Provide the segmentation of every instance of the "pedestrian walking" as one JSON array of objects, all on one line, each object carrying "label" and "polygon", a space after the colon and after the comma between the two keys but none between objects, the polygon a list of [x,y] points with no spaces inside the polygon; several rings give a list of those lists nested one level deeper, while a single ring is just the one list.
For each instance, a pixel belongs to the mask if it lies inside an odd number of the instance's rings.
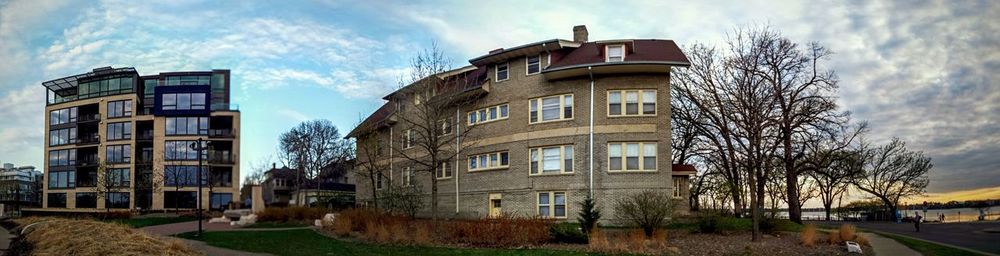
[{"label": "pedestrian walking", "polygon": [[914,225],[917,233],[918,232],[920,231],[920,223],[922,219],[922,216],[920,216],[919,212],[915,212],[914,223]]}]

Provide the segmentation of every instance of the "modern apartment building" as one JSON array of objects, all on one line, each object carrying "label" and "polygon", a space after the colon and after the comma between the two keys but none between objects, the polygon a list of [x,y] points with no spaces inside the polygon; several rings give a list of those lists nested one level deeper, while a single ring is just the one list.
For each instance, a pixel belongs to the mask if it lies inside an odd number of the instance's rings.
[{"label": "modern apartment building", "polygon": [[239,196],[240,111],[230,101],[230,70],[164,73],[142,76],[132,67],[119,68],[103,67],[86,73],[52,80],[42,83],[47,89],[45,159],[44,171],[46,179],[44,186],[43,211],[102,211],[106,208],[156,210],[191,209],[197,207],[198,169],[202,165],[203,189],[201,198],[203,208],[220,209]]},{"label": "modern apartment building", "polygon": [[13,164],[5,163],[0,168],[0,215],[7,216],[7,212],[17,211],[19,207],[36,207],[41,204],[41,200],[42,186],[41,188],[42,173],[36,170],[34,166],[21,166],[17,167]]},{"label": "modern apartment building", "polygon": [[[674,171],[671,164],[670,75],[671,68],[690,66],[689,61],[673,41],[654,39],[634,39],[589,41],[586,26],[573,27],[573,40],[552,39],[505,49],[497,49],[469,61],[471,65],[427,78],[447,81],[431,88],[422,88],[415,83],[400,89],[385,97],[388,102],[371,115],[348,135],[357,139],[359,150],[370,144],[378,144],[378,154],[358,154],[357,169],[363,170],[369,162],[384,163],[375,185],[378,191],[389,189],[391,184],[420,187],[429,202],[431,188],[430,175],[436,176],[440,211],[459,217],[494,216],[503,213],[574,220],[580,202],[591,194],[602,208],[607,219],[615,217],[612,206],[616,200],[629,194],[651,189],[673,194],[683,209],[687,207],[687,176],[693,174],[691,168]],[[400,121],[420,114],[412,113],[419,105],[451,97],[453,116],[440,121],[441,131],[435,136],[460,136],[462,141],[456,141],[453,162],[444,163],[434,172],[413,172],[424,167],[414,164],[415,158],[422,157],[421,149],[411,145],[429,136],[415,132],[415,123]],[[358,202],[372,201],[371,183],[357,177]]]}]

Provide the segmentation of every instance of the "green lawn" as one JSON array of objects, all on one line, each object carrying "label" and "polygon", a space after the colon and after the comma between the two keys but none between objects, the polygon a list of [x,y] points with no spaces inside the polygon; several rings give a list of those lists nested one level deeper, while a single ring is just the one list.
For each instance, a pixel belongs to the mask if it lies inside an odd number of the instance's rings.
[{"label": "green lawn", "polygon": [[309,228],[299,230],[205,232],[202,237],[193,237],[194,233],[184,233],[176,236],[183,238],[203,241],[210,245],[220,247],[243,251],[269,253],[277,255],[487,255],[491,256],[514,255],[592,255],[587,253],[559,250],[527,249],[477,249],[401,246],[385,246],[356,242],[348,242],[330,238],[317,233]]},{"label": "green lawn", "polygon": [[142,227],[159,225],[175,223],[191,221],[198,220],[194,217],[150,217],[148,218],[139,218],[123,219],[111,220],[108,222],[118,223],[122,223],[129,226],[133,228],[140,228]]},{"label": "green lawn", "polygon": [[968,251],[928,242],[894,234],[882,232],[877,232],[878,234],[895,240],[900,243],[917,251],[926,256],[946,256],[979,255],[983,255]]},{"label": "green lawn", "polygon": [[308,227],[309,225],[304,223],[294,222],[256,222],[256,223],[242,227],[245,228],[283,228],[304,227]]}]

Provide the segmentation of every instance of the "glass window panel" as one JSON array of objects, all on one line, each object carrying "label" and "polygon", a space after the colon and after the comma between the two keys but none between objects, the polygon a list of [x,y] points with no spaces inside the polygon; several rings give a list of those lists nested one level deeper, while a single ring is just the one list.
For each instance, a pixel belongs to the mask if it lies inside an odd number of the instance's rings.
[{"label": "glass window panel", "polygon": [[120,88],[120,80],[118,79],[110,79],[108,80],[109,84],[109,90],[119,90]]},{"label": "glass window panel", "polygon": [[538,121],[537,107],[537,100],[531,100],[529,101],[530,109],[530,114],[529,121],[532,122],[536,122]]},{"label": "glass window panel", "polygon": [[548,205],[550,200],[549,193],[539,193],[538,195],[538,199],[539,205]]},{"label": "glass window panel", "polygon": [[555,147],[553,148],[545,148],[541,151],[543,151],[543,159],[542,164],[543,168],[543,172],[549,172],[556,171],[556,172],[560,171],[560,148]]},{"label": "glass window panel", "polygon": [[497,108],[494,107],[489,109],[489,116],[490,120],[494,120],[498,118],[498,113]]},{"label": "glass window panel", "polygon": [[500,164],[503,166],[508,166],[509,164],[509,153],[507,152],[501,152],[500,155]]},{"label": "glass window panel", "polygon": [[489,156],[490,158],[489,167],[498,167],[499,165],[499,155],[497,154],[490,154]]},{"label": "glass window panel", "polygon": [[175,94],[163,94],[162,97],[162,103],[163,109],[170,110],[176,109],[176,104],[177,95]]},{"label": "glass window panel", "polygon": [[555,120],[560,118],[559,108],[560,103],[560,99],[557,97],[546,98],[542,99],[542,120],[545,121],[551,120]]},{"label": "glass window panel", "polygon": [[628,170],[639,170],[639,143],[627,143],[626,146],[626,166]]},{"label": "glass window panel", "polygon": [[656,148],[656,144],[651,143],[649,144],[643,144],[643,169],[648,170],[656,170],[656,155],[657,157]]},{"label": "glass window panel", "polygon": [[177,109],[182,110],[186,110],[191,108],[191,94],[177,94]]},{"label": "glass window panel", "polygon": [[489,167],[488,162],[487,164],[488,159],[486,155],[480,155],[478,156],[479,160],[479,164],[481,168],[487,168]]},{"label": "glass window panel", "polygon": [[468,118],[468,122],[471,124],[475,124],[477,121],[477,116],[475,112],[470,112]]},{"label": "glass window panel", "polygon": [[177,134],[189,134],[187,130],[188,125],[187,124],[188,119],[186,118],[177,118],[176,121],[176,130]]},{"label": "glass window panel", "polygon": [[188,118],[187,131],[188,134],[198,134],[199,127],[198,124],[198,118]]},{"label": "glass window panel", "polygon": [[198,93],[194,93],[196,94],[191,94],[191,101],[192,109],[205,109],[206,99],[206,94]]},{"label": "glass window panel", "polygon": [[500,113],[500,117],[503,118],[508,117],[508,105],[502,105],[500,106],[499,107]]},{"label": "glass window panel", "polygon": [[475,157],[471,157],[467,160],[469,160],[469,168],[472,169],[477,169],[477,161]]},{"label": "glass window panel", "polygon": [[537,174],[539,165],[538,164],[538,151],[537,149],[534,149],[530,150],[530,157],[531,161],[530,168],[530,172],[533,174]]},{"label": "glass window panel", "polygon": [[175,132],[177,132],[175,127],[177,118],[169,117],[167,118],[166,119],[166,125],[165,123],[166,133],[168,135],[172,135],[177,133]]},{"label": "glass window panel", "polygon": [[573,172],[573,146],[565,146],[564,149],[564,168],[566,172]]},{"label": "glass window panel", "polygon": [[573,99],[572,95],[568,95],[564,96],[564,114],[563,118],[572,118],[573,116]]},{"label": "glass window panel", "polygon": [[609,114],[612,115],[621,115],[621,93],[619,92],[611,92],[609,95]]},{"label": "glass window panel", "polygon": [[638,93],[636,92],[626,92],[625,97],[626,95],[626,114],[633,115],[638,114]]}]

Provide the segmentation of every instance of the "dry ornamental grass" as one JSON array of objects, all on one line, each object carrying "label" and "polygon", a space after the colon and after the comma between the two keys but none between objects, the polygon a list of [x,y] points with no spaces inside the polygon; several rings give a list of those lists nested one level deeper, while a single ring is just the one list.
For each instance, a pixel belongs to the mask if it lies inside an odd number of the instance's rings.
[{"label": "dry ornamental grass", "polygon": [[31,217],[15,220],[19,225],[24,226],[35,223],[24,238],[33,246],[32,255],[203,255],[189,248],[186,244],[176,239],[163,237],[155,237],[120,224],[115,224],[89,220],[76,220],[57,218],[44,218]]}]

